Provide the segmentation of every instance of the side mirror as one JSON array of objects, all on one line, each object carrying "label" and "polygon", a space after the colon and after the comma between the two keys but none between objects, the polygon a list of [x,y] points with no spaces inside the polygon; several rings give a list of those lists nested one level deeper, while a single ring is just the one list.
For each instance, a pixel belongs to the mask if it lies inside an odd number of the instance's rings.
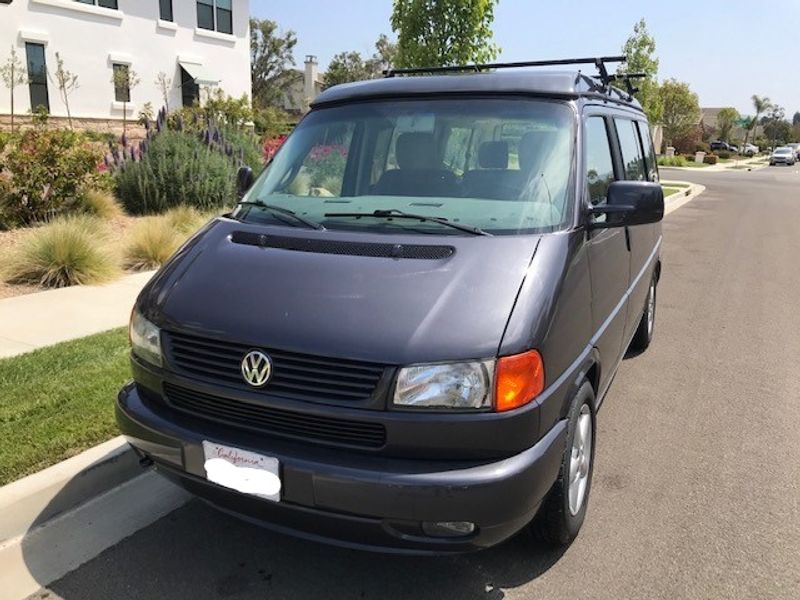
[{"label": "side mirror", "polygon": [[248,166],[243,166],[239,168],[237,175],[237,188],[238,198],[241,200],[247,191],[252,187],[254,180],[254,175],[252,169]]},{"label": "side mirror", "polygon": [[604,215],[605,219],[590,219],[589,229],[597,229],[632,226],[660,222],[664,215],[664,200],[663,189],[659,183],[644,181],[615,181],[608,188],[606,204],[592,206],[589,210],[590,217],[600,217]]}]

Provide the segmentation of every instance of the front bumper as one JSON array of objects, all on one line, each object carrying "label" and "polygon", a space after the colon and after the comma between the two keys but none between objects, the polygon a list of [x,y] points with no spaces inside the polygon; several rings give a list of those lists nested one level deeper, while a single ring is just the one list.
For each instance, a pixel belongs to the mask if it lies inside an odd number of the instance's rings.
[{"label": "front bumper", "polygon": [[[327,449],[263,436],[173,413],[167,408],[150,403],[132,382],[121,390],[116,405],[117,420],[123,433],[137,452],[153,460],[158,470],[193,493],[224,510],[285,533],[341,545],[382,551],[416,553],[439,553],[471,551],[495,545],[515,534],[530,521],[558,475],[566,434],[566,421],[559,421],[538,443],[521,453],[499,460],[441,461],[372,456],[351,451]],[[208,440],[276,457],[280,461],[282,483],[281,502],[275,503],[218,486],[205,480],[202,440]],[[460,538],[437,538],[424,535],[421,523],[441,521],[468,521],[476,524],[476,532]]]}]

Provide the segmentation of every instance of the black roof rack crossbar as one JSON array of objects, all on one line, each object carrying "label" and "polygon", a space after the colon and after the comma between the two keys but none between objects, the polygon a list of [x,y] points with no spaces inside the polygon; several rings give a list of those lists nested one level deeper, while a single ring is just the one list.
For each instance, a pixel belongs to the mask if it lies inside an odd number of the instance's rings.
[{"label": "black roof rack crossbar", "polygon": [[621,80],[625,83],[628,94],[632,96],[639,91],[639,88],[635,86],[632,80],[637,79],[643,79],[649,76],[645,73],[640,73],[620,73],[608,75],[608,81],[611,82]]},{"label": "black roof rack crossbar", "polygon": [[626,56],[618,56],[590,57],[585,58],[565,59],[500,63],[475,64],[467,65],[389,69],[383,71],[384,76],[388,78],[400,75],[447,73],[472,71],[477,72],[488,70],[530,67],[557,66],[562,65],[592,64],[597,67],[604,85],[608,85],[611,76],[607,72],[606,63],[622,63],[626,61]]}]

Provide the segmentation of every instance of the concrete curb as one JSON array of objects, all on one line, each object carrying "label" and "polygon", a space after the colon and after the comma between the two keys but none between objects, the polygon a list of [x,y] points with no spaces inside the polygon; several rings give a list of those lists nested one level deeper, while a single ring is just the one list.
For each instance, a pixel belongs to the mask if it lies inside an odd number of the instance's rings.
[{"label": "concrete curb", "polygon": [[662,182],[661,183],[668,186],[671,183],[689,183],[689,187],[665,198],[665,216],[676,210],[692,200],[704,192],[706,188],[700,184],[695,184],[687,182],[676,181]]},{"label": "concrete curb", "polygon": [[138,458],[123,437],[119,436],[57,464],[0,488],[0,544],[24,534],[32,528],[40,525],[141,474],[142,470],[138,463]]},{"label": "concrete curb", "polygon": [[152,471],[143,471],[136,455],[123,437],[119,436],[60,463],[0,488],[0,596],[4,598],[24,598],[93,558],[106,549],[185,503],[190,496]]}]

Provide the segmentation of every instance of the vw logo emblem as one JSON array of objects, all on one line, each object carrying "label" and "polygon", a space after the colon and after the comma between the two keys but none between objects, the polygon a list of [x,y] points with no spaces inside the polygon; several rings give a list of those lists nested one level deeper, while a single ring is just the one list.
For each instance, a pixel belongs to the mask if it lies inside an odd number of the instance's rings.
[{"label": "vw logo emblem", "polygon": [[254,387],[263,387],[269,380],[272,373],[272,362],[269,356],[263,352],[258,350],[251,350],[243,359],[241,365],[241,370],[244,380],[250,385]]}]

